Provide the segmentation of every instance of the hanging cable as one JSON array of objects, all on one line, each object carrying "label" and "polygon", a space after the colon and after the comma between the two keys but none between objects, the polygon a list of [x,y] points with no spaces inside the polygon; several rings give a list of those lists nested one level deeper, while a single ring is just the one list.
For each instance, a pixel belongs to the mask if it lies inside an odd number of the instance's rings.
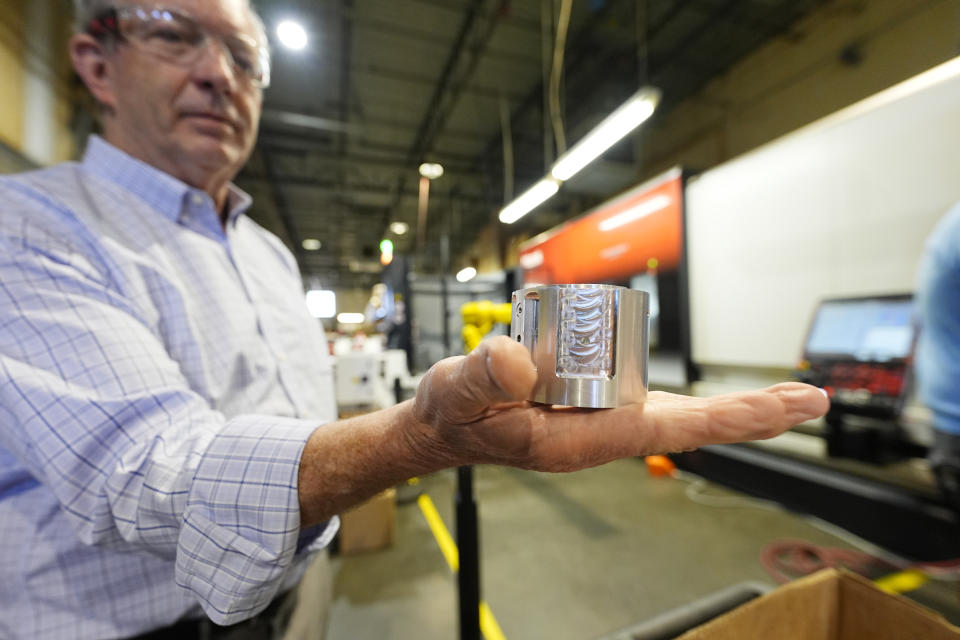
[{"label": "hanging cable", "polygon": [[637,0],[635,7],[636,23],[637,51],[638,86],[646,86],[649,82],[649,71],[648,67],[649,51],[648,38],[649,40],[648,25],[648,4],[647,0]]},{"label": "hanging cable", "polygon": [[514,197],[514,155],[511,122],[511,114],[509,104],[502,91],[499,100],[502,141],[504,176],[503,188],[504,186],[503,201],[508,204]]},{"label": "hanging cable", "polygon": [[558,156],[563,154],[566,150],[566,145],[563,120],[561,109],[560,94],[566,38],[569,25],[572,6],[572,0],[561,0],[557,30],[554,46],[552,71],[550,81],[550,110]]}]

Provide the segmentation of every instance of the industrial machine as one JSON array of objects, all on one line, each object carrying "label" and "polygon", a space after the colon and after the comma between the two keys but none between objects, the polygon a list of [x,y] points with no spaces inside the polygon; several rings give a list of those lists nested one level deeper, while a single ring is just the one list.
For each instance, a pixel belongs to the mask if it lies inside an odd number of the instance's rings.
[{"label": "industrial machine", "polygon": [[490,301],[473,301],[462,304],[461,311],[463,324],[462,337],[466,354],[477,347],[485,335],[489,333],[497,323],[511,325],[511,303],[494,303]]},{"label": "industrial machine", "polygon": [[828,444],[828,455],[835,457],[845,457],[880,463],[923,454],[923,449],[904,436],[898,424],[910,389],[909,378],[917,332],[913,316],[912,295],[904,294],[823,300],[818,306],[811,324],[796,373],[797,378],[826,390],[831,399],[831,409],[825,420],[826,426],[824,434]]},{"label": "industrial machine", "polygon": [[339,353],[334,357],[335,387],[337,403],[340,410],[377,409],[389,407],[412,395],[419,380],[411,375],[407,367],[407,353],[396,348],[380,351],[347,351]]},{"label": "industrial machine", "polygon": [[902,421],[910,393],[910,373],[917,333],[910,294],[822,300],[817,304],[803,347],[802,356],[794,377],[827,390],[832,404],[821,431],[806,431],[791,437],[822,436],[826,442],[826,458],[787,454],[786,450],[747,443],[704,447],[696,451],[672,456],[679,467],[756,496],[777,501],[790,509],[818,516],[902,556],[925,561],[940,561],[960,556],[960,518],[936,493],[936,487],[922,487],[894,482],[889,472],[902,460],[922,457],[927,450],[904,430]]}]

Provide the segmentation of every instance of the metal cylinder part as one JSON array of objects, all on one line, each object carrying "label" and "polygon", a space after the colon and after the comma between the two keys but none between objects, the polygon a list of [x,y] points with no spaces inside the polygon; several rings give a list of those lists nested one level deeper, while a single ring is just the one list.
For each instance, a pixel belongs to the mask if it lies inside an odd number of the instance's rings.
[{"label": "metal cylinder part", "polygon": [[528,287],[512,293],[511,336],[529,349],[538,372],[537,383],[529,400],[541,403],[594,408],[608,408],[645,401],[647,392],[649,293],[617,286],[597,284],[566,284]]}]

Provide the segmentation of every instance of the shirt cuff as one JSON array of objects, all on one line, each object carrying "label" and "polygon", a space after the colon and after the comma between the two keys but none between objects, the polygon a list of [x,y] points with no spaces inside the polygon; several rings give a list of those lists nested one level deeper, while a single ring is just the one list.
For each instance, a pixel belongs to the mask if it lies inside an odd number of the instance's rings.
[{"label": "shirt cuff", "polygon": [[[212,441],[202,456],[190,489],[178,542],[175,575],[178,584],[195,595],[209,618],[219,624],[229,624],[248,618],[265,608],[278,592],[294,560],[301,534],[298,488],[299,463],[306,441],[321,422],[296,419],[249,415],[230,420]],[[336,531],[336,522],[331,521],[323,532]],[[321,534],[315,543],[328,536]]]}]

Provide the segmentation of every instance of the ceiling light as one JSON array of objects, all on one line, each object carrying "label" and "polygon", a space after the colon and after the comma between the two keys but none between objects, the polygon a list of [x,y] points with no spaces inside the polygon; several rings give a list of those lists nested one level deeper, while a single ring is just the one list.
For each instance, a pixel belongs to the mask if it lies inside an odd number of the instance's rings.
[{"label": "ceiling light", "polygon": [[473,267],[467,267],[457,272],[456,277],[457,281],[463,283],[467,282],[472,279],[477,275],[477,270]]},{"label": "ceiling light", "polygon": [[396,235],[402,235],[406,234],[409,228],[408,224],[401,222],[393,222],[390,226],[390,230]]},{"label": "ceiling light", "polygon": [[500,211],[499,217],[500,221],[507,224],[513,223],[528,213],[557,192],[559,188],[559,181],[545,177]]},{"label": "ceiling light", "polygon": [[307,34],[304,28],[299,23],[289,20],[285,20],[278,24],[276,30],[276,34],[282,44],[288,48],[294,50],[301,50],[306,47],[308,40]]},{"label": "ceiling light", "polygon": [[314,318],[333,318],[336,314],[336,296],[334,291],[330,290],[311,290],[306,293],[306,304],[309,311]]},{"label": "ceiling light", "polygon": [[343,324],[362,324],[365,318],[364,314],[360,313],[349,313],[345,312],[337,315],[337,319],[338,323]]},{"label": "ceiling light", "polygon": [[302,241],[302,246],[304,250],[311,251],[315,251],[320,249],[322,245],[321,240],[314,238],[307,238]]},{"label": "ceiling light", "polygon": [[550,175],[557,180],[564,181],[570,178],[650,117],[656,108],[661,93],[656,89],[647,87],[637,92],[620,107],[608,116],[588,134],[558,159],[551,170]]},{"label": "ceiling light", "polygon": [[436,179],[442,176],[444,172],[442,165],[438,163],[428,163],[424,162],[419,167],[419,174],[429,179]]}]

